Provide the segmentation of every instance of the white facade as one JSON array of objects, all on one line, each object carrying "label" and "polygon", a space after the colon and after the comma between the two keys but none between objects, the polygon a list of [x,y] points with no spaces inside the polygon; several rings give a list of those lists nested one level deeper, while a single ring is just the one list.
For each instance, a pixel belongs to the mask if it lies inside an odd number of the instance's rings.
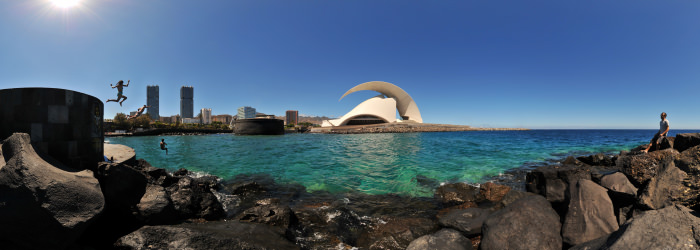
[{"label": "white facade", "polygon": [[256,118],[256,109],[248,106],[244,106],[239,108],[238,109],[237,119],[249,119]]},{"label": "white facade", "polygon": [[182,118],[182,123],[187,124],[199,124],[201,122],[199,118]]},{"label": "white facade", "polygon": [[204,124],[211,124],[212,122],[212,118],[211,113],[212,115],[212,111],[211,109],[203,108],[202,110],[201,108],[201,113],[202,117],[201,117],[203,125]]},{"label": "white facade", "polygon": [[[344,98],[346,95],[363,90],[372,90],[383,94],[378,96],[371,98],[361,103],[345,115],[338,119],[323,121],[322,127],[369,124],[380,123],[405,122],[413,122],[422,123],[422,117],[414,100],[403,90],[397,86],[390,83],[378,81],[364,83],[356,86],[347,91],[340,99]],[[397,110],[401,118],[400,120],[396,118]]]}]

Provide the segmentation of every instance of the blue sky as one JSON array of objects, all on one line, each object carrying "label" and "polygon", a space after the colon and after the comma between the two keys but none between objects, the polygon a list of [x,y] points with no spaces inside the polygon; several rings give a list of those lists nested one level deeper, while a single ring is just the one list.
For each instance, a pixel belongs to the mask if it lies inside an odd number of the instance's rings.
[{"label": "blue sky", "polygon": [[105,99],[117,97],[108,84],[130,79],[132,84],[123,93],[129,97],[122,107],[112,102],[105,104],[105,118],[113,117],[116,113],[133,111],[146,102],[146,85],[160,85],[160,115],[179,114],[179,88],[184,85],[194,85],[194,109],[211,108],[214,114],[234,114],[239,106],[251,106],[264,113],[282,115],[289,109],[299,110],[300,114],[339,117],[367,98],[378,94],[371,91],[358,92],[338,101],[344,92],[358,84],[369,81],[386,81],[401,87],[415,99],[425,122],[491,127],[562,128],[657,128],[659,112],[667,111],[672,128],[700,128],[700,1],[685,0],[681,1],[498,1],[412,1],[226,0],[81,0],[76,7],[58,8],[48,0],[0,0],[0,88],[31,87],[53,87],[71,89]]}]

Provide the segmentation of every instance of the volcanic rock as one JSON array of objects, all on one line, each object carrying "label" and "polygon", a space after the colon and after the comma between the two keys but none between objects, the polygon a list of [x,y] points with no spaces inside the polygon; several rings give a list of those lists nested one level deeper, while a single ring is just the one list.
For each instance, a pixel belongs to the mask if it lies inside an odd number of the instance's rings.
[{"label": "volcanic rock", "polygon": [[90,170],[77,171],[61,164],[47,155],[36,152],[30,142],[30,135],[23,133],[15,133],[0,143],[0,204],[0,240],[3,244],[2,248],[37,249],[62,249],[75,242],[104,209],[105,199],[101,191],[99,182]]},{"label": "volcanic rock", "polygon": [[284,206],[279,204],[263,203],[262,205],[256,206],[245,210],[242,214],[238,216],[238,219],[243,222],[261,223],[270,225],[275,226],[279,226],[283,228],[288,228],[292,225],[297,223],[298,219],[294,213],[288,206]]},{"label": "volcanic rock", "polygon": [[571,191],[571,199],[569,203],[569,207],[562,228],[562,237],[565,243],[574,245],[589,241],[606,235],[618,229],[618,223],[614,213],[612,202],[609,197],[606,189],[589,180],[582,179],[572,186]]},{"label": "volcanic rock", "polygon": [[452,229],[443,229],[435,233],[430,235],[426,235],[419,238],[410,243],[406,250],[420,250],[429,249],[452,250],[469,250],[473,249],[470,240],[462,235],[457,231]]},{"label": "volcanic rock", "polygon": [[691,199],[694,201],[697,197],[697,193],[693,194],[689,194],[690,188],[686,187],[683,182],[688,176],[685,172],[676,167],[673,159],[669,158],[662,163],[661,166],[656,175],[642,191],[639,198],[639,204],[649,209],[659,209],[672,204],[675,202],[680,201],[685,204],[687,204],[686,199]]},{"label": "volcanic rock", "polygon": [[138,213],[141,219],[148,225],[171,224],[177,222],[179,217],[175,212],[175,210],[171,200],[165,189],[161,186],[148,184],[145,193],[137,205]]},{"label": "volcanic rock", "polygon": [[684,133],[680,134],[677,134],[674,143],[674,148],[679,151],[682,152],[686,150],[687,149],[700,145],[700,133]]},{"label": "volcanic rock", "polygon": [[479,188],[465,183],[451,183],[453,184],[448,184],[438,187],[435,193],[435,197],[442,201],[443,203],[451,205],[458,205],[467,202],[472,202],[476,201],[478,196]]},{"label": "volcanic rock", "polygon": [[487,182],[480,185],[479,189],[479,193],[478,197],[481,201],[500,202],[503,198],[512,188],[507,186],[496,184],[491,182]]},{"label": "volcanic rock", "polygon": [[617,172],[612,174],[603,176],[601,180],[601,186],[602,186],[612,191],[620,193],[627,194],[633,197],[636,197],[638,189],[634,186],[624,174],[619,172]]},{"label": "volcanic rock", "polygon": [[481,230],[483,223],[490,214],[492,213],[487,210],[479,208],[469,208],[465,209],[460,209],[452,210],[443,216],[439,220],[439,225],[443,227],[452,228],[461,232],[468,237],[474,237],[481,234]]},{"label": "volcanic rock", "polygon": [[562,239],[560,235],[561,224],[559,217],[550,204],[544,197],[537,195],[524,197],[516,201],[502,209],[490,215],[485,221],[482,230],[483,235],[481,243],[481,249],[554,249],[558,250],[562,249]]},{"label": "volcanic rock", "polygon": [[635,186],[639,187],[648,183],[656,174],[661,165],[661,162],[668,157],[674,157],[680,153],[673,149],[666,149],[664,150],[651,152],[643,154],[630,154],[619,157],[616,164]]},{"label": "volcanic rock", "polygon": [[[608,236],[605,240],[603,245],[593,249],[608,249],[612,250],[635,249],[700,249],[700,218],[698,218],[697,213],[681,205],[674,205],[662,209],[647,211],[640,215],[636,216],[624,225],[617,231]],[[593,247],[604,240],[599,239],[594,241]]]},{"label": "volcanic rock", "polygon": [[130,208],[138,203],[145,192],[147,183],[147,179],[145,175],[139,171],[127,165],[114,163],[100,162],[94,175],[99,180],[105,199],[106,205],[112,209],[117,209],[125,211],[128,213]]},{"label": "volcanic rock", "polygon": [[357,246],[366,249],[405,249],[416,239],[434,232],[438,230],[438,227],[434,220],[423,218],[384,218],[382,222],[376,224],[361,234],[357,242]]},{"label": "volcanic rock", "polygon": [[616,157],[615,156],[611,156],[600,153],[596,154],[587,156],[583,156],[576,158],[580,161],[586,164],[593,166],[614,166],[615,164]]},{"label": "volcanic rock", "polygon": [[299,249],[299,247],[287,240],[284,236],[284,230],[261,224],[254,223],[252,224],[233,221],[222,222],[210,222],[199,224],[184,224],[169,226],[146,226],[119,239],[115,244],[116,249],[228,249]]},{"label": "volcanic rock", "polygon": [[180,216],[184,218],[203,218],[209,220],[214,220],[224,218],[226,214],[221,204],[217,199],[215,195],[211,192],[211,188],[206,180],[202,181],[188,177],[181,177],[177,184],[172,185],[166,189],[170,195],[170,199],[171,199],[175,209]]}]

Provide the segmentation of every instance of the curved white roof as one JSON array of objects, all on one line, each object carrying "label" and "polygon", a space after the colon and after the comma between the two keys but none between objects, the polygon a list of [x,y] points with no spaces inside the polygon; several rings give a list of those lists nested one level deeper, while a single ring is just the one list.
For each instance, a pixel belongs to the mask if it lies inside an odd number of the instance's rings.
[{"label": "curved white roof", "polygon": [[347,95],[358,91],[367,90],[371,90],[376,91],[396,100],[396,107],[400,115],[404,120],[413,121],[421,123],[423,122],[416,103],[409,94],[399,87],[391,83],[380,81],[372,81],[357,85],[346,92],[340,99],[341,100]]}]

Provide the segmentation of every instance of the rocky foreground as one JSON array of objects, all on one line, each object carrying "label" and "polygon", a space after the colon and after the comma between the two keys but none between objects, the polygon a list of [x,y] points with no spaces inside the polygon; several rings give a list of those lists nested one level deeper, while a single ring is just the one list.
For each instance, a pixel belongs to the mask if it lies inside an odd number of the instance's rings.
[{"label": "rocky foreground", "polygon": [[488,182],[477,186],[459,183],[438,186],[437,182],[417,176],[417,182],[436,187],[434,198],[415,198],[387,195],[308,193],[303,186],[276,184],[269,176],[241,176],[224,182],[213,176],[196,176],[184,169],[172,173],[151,166],[143,160],[124,164],[101,163],[93,170],[76,171],[34,151],[28,134],[15,134],[0,143],[0,249],[353,249],[700,249],[700,220],[698,216],[700,187],[700,134],[680,134],[662,144],[659,150],[644,154],[636,150],[613,156],[601,154],[567,159],[560,164],[536,168],[527,175],[526,192]]}]

